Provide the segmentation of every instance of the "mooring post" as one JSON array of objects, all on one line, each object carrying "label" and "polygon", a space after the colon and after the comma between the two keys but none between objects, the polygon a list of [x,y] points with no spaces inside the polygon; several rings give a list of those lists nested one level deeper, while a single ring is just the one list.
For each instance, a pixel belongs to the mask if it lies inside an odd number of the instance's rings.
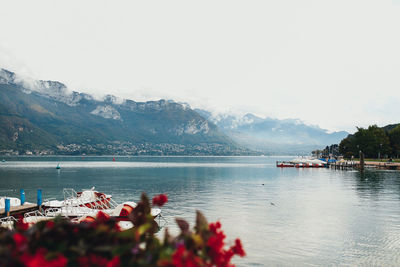
[{"label": "mooring post", "polygon": [[24,205],[25,201],[25,194],[24,189],[20,189],[20,195],[21,205]]},{"label": "mooring post", "polygon": [[10,199],[6,198],[5,201],[5,214],[7,217],[10,216]]},{"label": "mooring post", "polygon": [[42,199],[42,189],[38,189],[37,192],[37,205],[39,209],[39,211],[41,211]]},{"label": "mooring post", "polygon": [[359,153],[360,161],[360,170],[363,171],[364,169],[364,155],[362,151],[360,149]]}]

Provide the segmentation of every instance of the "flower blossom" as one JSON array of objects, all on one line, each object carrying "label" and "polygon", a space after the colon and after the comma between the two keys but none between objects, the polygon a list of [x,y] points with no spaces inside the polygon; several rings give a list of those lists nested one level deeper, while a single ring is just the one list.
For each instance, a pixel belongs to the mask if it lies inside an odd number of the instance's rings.
[{"label": "flower blossom", "polygon": [[168,199],[167,195],[163,194],[159,194],[161,195],[154,196],[152,200],[153,205],[156,205],[161,207],[162,206],[168,201]]}]

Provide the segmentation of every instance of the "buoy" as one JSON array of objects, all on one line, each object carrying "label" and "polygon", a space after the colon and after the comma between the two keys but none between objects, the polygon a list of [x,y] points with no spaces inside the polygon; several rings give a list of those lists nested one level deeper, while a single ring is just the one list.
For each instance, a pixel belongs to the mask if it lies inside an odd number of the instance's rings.
[{"label": "buoy", "polygon": [[116,157],[113,157],[113,161],[116,161],[115,158]]},{"label": "buoy", "polygon": [[59,162],[56,168],[56,169],[60,169],[61,167],[60,168],[60,164]]}]

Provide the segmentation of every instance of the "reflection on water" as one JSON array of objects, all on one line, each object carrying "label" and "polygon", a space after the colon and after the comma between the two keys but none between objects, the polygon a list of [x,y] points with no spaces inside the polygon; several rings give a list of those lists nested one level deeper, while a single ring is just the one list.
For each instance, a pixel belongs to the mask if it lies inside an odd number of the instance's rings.
[{"label": "reflection on water", "polygon": [[[4,163],[0,163],[0,195],[18,196],[19,188],[25,188],[27,200],[34,202],[36,189],[41,187],[46,198],[56,197],[62,198],[62,188],[71,187],[78,190],[95,186],[100,191],[111,193],[118,202],[139,199],[141,192],[146,191],[150,196],[160,193],[168,193],[170,200],[163,211],[169,222],[168,226],[172,232],[177,232],[173,217],[185,217],[193,224],[196,209],[202,210],[210,221],[220,220],[231,242],[236,236],[242,239],[248,256],[235,262],[240,266],[291,265],[400,265],[400,174],[396,171],[367,170],[363,173],[356,171],[347,171],[324,169],[315,169],[275,168],[275,158],[267,157],[118,157],[114,163],[111,157],[50,157],[44,158],[25,157],[21,159],[10,158]],[[61,170],[54,169],[59,161],[61,165]]]}]

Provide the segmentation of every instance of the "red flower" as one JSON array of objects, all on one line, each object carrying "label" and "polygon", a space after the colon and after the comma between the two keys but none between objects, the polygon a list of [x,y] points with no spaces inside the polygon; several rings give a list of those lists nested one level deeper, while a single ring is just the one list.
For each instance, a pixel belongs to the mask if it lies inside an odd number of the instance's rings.
[{"label": "red flower", "polygon": [[116,267],[120,266],[121,262],[120,264],[120,260],[119,256],[115,256],[112,260],[107,263],[107,267]]},{"label": "red flower", "polygon": [[67,258],[62,255],[63,254],[58,254],[57,257],[49,260],[46,259],[46,249],[42,248],[40,248],[36,251],[35,255],[28,254],[26,253],[21,256],[21,261],[28,267],[62,267],[66,266],[68,262]]},{"label": "red flower", "polygon": [[15,233],[13,237],[15,243],[17,248],[20,248],[27,244],[27,238],[23,235],[19,233]]},{"label": "red flower", "polygon": [[242,247],[240,240],[238,239],[235,240],[235,245],[228,250],[224,249],[225,243],[224,244],[225,235],[221,228],[221,223],[217,221],[217,222],[209,224],[209,229],[212,234],[207,241],[207,246],[208,248],[207,253],[211,259],[212,266],[225,266],[223,267],[234,266],[230,262],[232,258],[235,254],[242,256],[242,257],[246,255]]},{"label": "red flower", "polygon": [[218,221],[215,223],[210,223],[209,225],[209,229],[212,233],[216,234],[217,232],[221,227],[221,223]]},{"label": "red flower", "polygon": [[244,257],[246,254],[242,246],[241,241],[240,239],[236,239],[235,241],[235,245],[231,248],[234,254],[241,256],[239,257]]},{"label": "red flower", "polygon": [[200,257],[194,255],[194,253],[190,251],[186,250],[184,245],[180,245],[177,249],[172,256],[172,262],[173,266],[178,267],[194,267],[205,266],[204,262],[203,261]]},{"label": "red flower", "polygon": [[168,201],[168,199],[167,195],[163,194],[159,194],[161,195],[154,196],[152,200],[153,205],[156,205],[161,207],[162,206]]},{"label": "red flower", "polygon": [[226,236],[225,235],[221,229],[221,225],[220,221],[215,223],[210,223],[209,225],[209,229],[212,234],[207,241],[207,246],[209,247],[208,254],[212,260],[213,263],[217,266],[228,266],[230,260],[233,255],[233,253],[224,250],[224,240]]},{"label": "red flower", "polygon": [[50,229],[54,228],[55,224],[55,222],[51,220],[46,223],[46,228]]},{"label": "red flower", "polygon": [[17,222],[16,225],[17,230],[20,230],[24,231],[28,229],[29,228],[29,224],[24,222],[23,222],[22,218],[21,220],[17,220],[19,221]]}]

